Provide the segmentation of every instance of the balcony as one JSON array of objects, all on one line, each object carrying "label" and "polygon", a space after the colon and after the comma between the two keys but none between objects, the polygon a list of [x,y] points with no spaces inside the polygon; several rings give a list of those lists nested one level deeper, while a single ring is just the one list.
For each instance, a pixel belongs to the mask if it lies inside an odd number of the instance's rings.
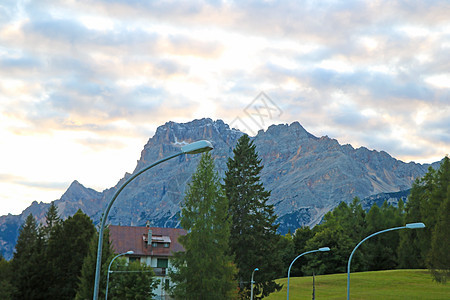
[{"label": "balcony", "polygon": [[153,268],[153,272],[154,271],[156,276],[165,276],[167,275],[166,272],[167,274],[166,270],[168,269],[164,268]]}]

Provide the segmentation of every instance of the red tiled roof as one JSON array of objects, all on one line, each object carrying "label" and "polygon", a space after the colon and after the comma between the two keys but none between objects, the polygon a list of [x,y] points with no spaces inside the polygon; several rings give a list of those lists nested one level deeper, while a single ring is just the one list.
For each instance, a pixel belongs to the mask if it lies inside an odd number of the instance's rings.
[{"label": "red tiled roof", "polygon": [[[183,246],[178,241],[178,237],[182,235],[186,235],[185,229],[171,228],[147,227],[123,226],[109,225],[110,239],[115,253],[124,253],[130,250],[134,251],[134,255],[141,256],[172,256],[173,252],[184,251]],[[170,246],[166,249],[162,244],[158,247],[152,247],[151,243],[147,243],[149,229],[152,229],[152,241],[161,243],[170,242]]]}]

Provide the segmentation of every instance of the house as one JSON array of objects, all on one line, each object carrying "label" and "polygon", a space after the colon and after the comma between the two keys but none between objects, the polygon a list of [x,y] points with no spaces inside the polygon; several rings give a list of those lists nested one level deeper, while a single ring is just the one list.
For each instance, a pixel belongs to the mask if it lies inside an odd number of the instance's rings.
[{"label": "house", "polygon": [[166,299],[166,294],[165,287],[171,285],[167,270],[171,267],[171,258],[175,252],[184,251],[183,247],[178,241],[178,237],[186,234],[185,229],[173,228],[164,228],[145,226],[140,227],[132,226],[123,226],[109,225],[110,236],[110,240],[114,250],[117,254],[126,252],[131,250],[135,253],[127,256],[128,261],[132,262],[137,260],[152,267],[157,277],[160,281],[158,288],[153,292],[161,299]]}]

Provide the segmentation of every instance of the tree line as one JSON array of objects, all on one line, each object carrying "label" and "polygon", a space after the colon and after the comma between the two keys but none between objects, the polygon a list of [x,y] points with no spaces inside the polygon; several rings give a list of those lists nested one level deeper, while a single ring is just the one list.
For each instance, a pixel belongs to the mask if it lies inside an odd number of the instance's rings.
[{"label": "tree line", "polygon": [[288,233],[284,238],[286,247],[285,262],[285,268],[291,258],[298,254],[325,246],[331,247],[331,252],[307,256],[296,262],[291,273],[296,276],[315,274],[326,274],[346,272],[348,258],[354,247],[363,239],[373,233],[389,228],[403,226],[408,223],[422,222],[426,224],[426,228],[417,230],[408,229],[392,231],[375,236],[361,245],[356,252],[352,260],[352,271],[369,271],[395,269],[429,269],[434,279],[439,282],[445,283],[450,276],[450,159],[445,156],[439,169],[435,170],[430,167],[425,175],[414,182],[406,204],[400,200],[397,206],[390,206],[386,200],[380,208],[375,203],[367,212],[362,209],[360,200],[356,197],[349,205],[343,202],[324,216],[322,223],[311,229],[307,227],[298,228],[293,234]]},{"label": "tree line", "polygon": [[176,255],[177,271],[171,272],[172,280],[178,283],[171,292],[178,299],[248,299],[250,295],[250,282],[253,271],[257,268],[254,292],[258,300],[281,288],[274,279],[287,276],[287,270],[291,262],[298,254],[324,247],[331,247],[331,252],[305,256],[294,265],[291,275],[297,276],[346,272],[347,262],[352,251],[359,242],[370,234],[389,228],[403,226],[407,223],[424,222],[427,228],[418,230],[407,229],[389,232],[374,237],[359,248],[352,261],[352,271],[369,271],[402,268],[429,268],[436,281],[445,282],[449,275],[450,263],[449,227],[450,169],[449,157],[445,157],[438,171],[430,167],[427,174],[414,182],[407,204],[400,200],[397,206],[390,206],[387,201],[380,207],[375,204],[366,212],[362,207],[360,199],[356,198],[349,204],[343,202],[324,216],[323,222],[312,229],[308,227],[298,228],[294,233],[283,236],[276,233],[278,227],[272,205],[267,204],[271,192],[264,189],[259,176],[263,167],[252,141],[245,135],[239,139],[233,152],[234,156],[229,158],[223,184],[214,168],[214,162],[210,154],[204,154],[189,186],[182,211],[181,224],[189,233],[180,239],[186,251]]},{"label": "tree line", "polygon": [[[79,300],[92,299],[94,283],[98,236],[97,231],[91,219],[80,210],[63,221],[58,214],[57,208],[53,202],[45,216],[45,224],[39,224],[31,213],[20,228],[19,235],[12,260],[8,262],[0,256],[0,299],[8,300],[45,299],[75,299]],[[110,288],[108,295],[112,299],[150,299],[154,296],[150,288],[156,284],[151,268],[138,263],[125,266],[125,261],[118,259],[113,269],[146,271],[138,273],[126,273],[119,276],[111,276],[109,284]],[[109,239],[109,232],[104,237],[102,261],[102,271],[100,297],[105,297],[106,278],[108,265],[114,255]],[[135,277],[143,278],[145,282],[138,281]],[[134,296],[142,294],[141,298]]]},{"label": "tree line", "polygon": [[[381,207],[373,205],[368,212],[363,210],[359,199],[355,198],[350,204],[342,202],[336,208],[325,215],[322,223],[312,228],[303,227],[285,235],[279,235],[273,205],[269,204],[270,191],[266,191],[259,177],[263,167],[256,151],[256,147],[246,134],[239,139],[228,162],[224,178],[220,178],[210,154],[203,154],[188,186],[182,206],[180,224],[188,233],[178,239],[186,250],[175,254],[169,276],[174,283],[169,292],[177,299],[250,299],[251,277],[254,273],[254,299],[261,299],[282,288],[274,279],[287,276],[287,270],[291,262],[298,254],[326,246],[331,248],[330,252],[304,256],[296,262],[291,271],[291,276],[338,273],[345,272],[349,255],[358,242],[374,232],[415,222],[424,222],[427,228],[418,230],[402,230],[390,232],[377,236],[361,245],[352,260],[352,271],[361,271],[403,268],[429,268],[436,281],[444,282],[448,279],[450,266],[449,228],[450,170],[449,158],[445,157],[438,170],[429,169],[425,176],[415,181],[406,204],[400,201],[396,207],[384,203]],[[33,216],[29,216],[21,228],[13,259],[9,263],[0,258],[0,299],[92,299],[98,234],[91,220],[81,211],[63,221],[59,217],[56,208],[53,203],[46,215],[46,225],[37,225]],[[150,288],[157,284],[152,272],[136,272],[110,278],[109,299],[150,299],[154,296]],[[106,232],[103,253],[100,298],[104,297],[107,267],[114,255]],[[127,268],[123,260],[118,259],[115,268]],[[149,270],[138,264],[128,266],[134,270]]]}]

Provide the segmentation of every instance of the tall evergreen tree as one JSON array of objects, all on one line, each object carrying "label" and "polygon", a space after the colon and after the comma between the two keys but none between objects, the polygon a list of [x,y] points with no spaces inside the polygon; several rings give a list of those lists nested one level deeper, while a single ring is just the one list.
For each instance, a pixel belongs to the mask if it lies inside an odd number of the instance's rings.
[{"label": "tall evergreen tree", "polygon": [[[79,278],[77,291],[75,299],[78,300],[87,300],[92,299],[94,291],[94,286],[96,265],[98,241],[98,232],[96,232],[90,241],[88,253],[84,258]],[[111,260],[115,256],[109,238],[109,230],[108,228],[104,231],[103,240],[103,246],[101,262],[101,270],[99,294],[99,299],[105,298],[106,283],[108,266]]]},{"label": "tall evergreen tree", "polygon": [[434,201],[441,202],[441,205],[438,213],[436,217],[436,224],[434,228],[433,233],[430,252],[428,253],[427,265],[431,270],[434,279],[439,282],[446,283],[450,275],[450,161],[448,157],[446,157],[437,173],[436,186],[437,184],[434,194]]},{"label": "tall evergreen tree", "polygon": [[430,256],[435,232],[439,226],[440,222],[445,222],[440,217],[446,199],[450,182],[450,161],[447,155],[443,160],[440,167],[437,171],[430,167],[427,173],[421,178],[415,181],[411,190],[405,210],[406,210],[405,219],[406,223],[419,222],[425,222],[426,228],[419,230],[405,230],[400,233],[399,257],[400,267],[405,268],[423,268],[427,266],[434,269],[430,264]]},{"label": "tall evergreen tree", "polygon": [[[397,250],[399,243],[399,231],[394,231],[375,236],[367,243],[363,244],[366,246],[365,251],[366,261],[368,270],[383,270],[396,268],[398,264],[397,255]],[[381,230],[405,225],[402,210],[402,203],[401,202],[399,208],[389,205],[386,200],[380,208],[374,203],[366,217],[367,223],[367,235],[374,233]]]},{"label": "tall evergreen tree", "polygon": [[6,261],[0,252],[0,299],[7,300],[13,300],[14,288],[11,280],[12,276],[12,272],[11,265],[8,261]]},{"label": "tall evergreen tree", "polygon": [[[38,277],[41,278],[40,283],[36,290],[36,299],[49,299],[49,290],[51,287],[51,283],[55,281],[55,273],[50,262],[56,258],[49,256],[48,249],[48,243],[53,232],[55,232],[56,228],[60,227],[62,223],[56,206],[53,201],[45,215],[46,219],[44,224],[40,224],[38,228],[38,236],[35,250],[34,263],[39,273]],[[53,252],[52,255],[56,255]]]},{"label": "tall evergreen tree", "polygon": [[[293,238],[294,248],[294,252],[290,258],[289,264],[284,269],[284,277],[286,277],[288,268],[293,259],[300,254],[307,251],[306,246],[307,241],[313,237],[313,231],[309,227],[306,226],[299,228],[295,231]],[[304,259],[300,260],[297,260],[292,267],[290,276],[296,277],[304,275],[301,270],[304,265],[306,265],[306,261]]]},{"label": "tall evergreen tree", "polygon": [[280,274],[278,274],[278,278],[286,277],[286,270],[289,270],[288,269],[293,257],[295,257],[295,253],[294,242],[292,234],[288,232],[285,236],[281,235],[279,235],[278,249],[281,249],[282,255],[282,261],[283,267]]},{"label": "tall evergreen tree", "polygon": [[187,235],[179,238],[180,243],[184,246],[186,252],[178,252],[174,259],[174,271],[170,272],[171,279],[176,285],[172,291],[173,295],[178,299],[198,300],[233,299],[235,291],[235,284],[233,280],[235,269],[228,249],[230,222],[228,215],[228,201],[219,182],[219,177],[214,168],[214,162],[210,154],[206,153],[202,156],[196,171],[189,183],[182,210],[181,221],[181,227],[187,230]]},{"label": "tall evergreen tree", "polygon": [[[428,229],[414,230],[401,230],[399,233],[400,237],[400,241],[398,249],[398,257],[399,267],[402,268],[414,269],[425,268],[425,262],[427,249],[429,248],[429,236],[431,235]],[[405,223],[424,222],[423,213],[421,209],[422,203],[422,199],[424,199],[431,189],[431,178],[430,174],[434,174],[434,170],[430,168],[427,177],[429,179],[427,184],[423,179],[416,179],[412,186],[412,188],[405,207]]]},{"label": "tall evergreen tree", "polygon": [[89,243],[95,232],[95,228],[90,218],[79,209],[73,216],[66,219],[58,229],[53,231],[50,237],[48,247],[48,262],[52,267],[53,280],[50,285],[48,299],[72,299],[75,297],[79,278],[84,259],[88,252],[89,248]]},{"label": "tall evergreen tree", "polygon": [[11,267],[13,271],[12,276],[12,283],[14,287],[14,292],[13,299],[19,299],[23,300],[30,299],[41,299],[37,294],[37,290],[39,289],[39,285],[43,279],[39,277],[40,270],[36,267],[35,263],[37,260],[36,256],[37,254],[36,249],[38,238],[38,226],[34,217],[31,213],[26,219],[24,224],[20,228],[13,258],[11,262]]},{"label": "tall evergreen tree", "polygon": [[[341,202],[333,211],[329,212],[324,216],[324,220],[322,224],[318,225],[313,228],[314,236],[306,242],[305,251],[314,250],[323,247],[330,247],[332,253],[319,253],[302,257],[302,261],[305,261],[302,272],[310,275],[314,269],[315,274],[328,274],[346,271],[346,262],[353,248],[357,244],[351,236],[353,230],[350,226],[352,216],[350,207],[345,202]],[[358,268],[360,270],[363,265],[361,252],[358,252],[353,259],[352,264],[352,269]],[[361,231],[361,229],[354,227],[354,231]]]},{"label": "tall evergreen tree", "polygon": [[57,207],[54,202],[51,202],[51,204],[48,210],[45,215],[46,219],[46,223],[43,228],[43,231],[45,239],[48,240],[50,237],[51,233],[54,229],[56,227],[60,225],[62,221],[59,215]]},{"label": "tall evergreen tree", "polygon": [[238,268],[238,278],[241,297],[248,298],[250,294],[250,283],[252,271],[257,267],[259,268],[258,281],[255,286],[255,294],[262,298],[273,292],[281,289],[280,285],[274,281],[282,271],[282,253],[277,247],[279,238],[276,232],[278,226],[275,222],[276,218],[273,205],[268,204],[270,191],[266,191],[260,179],[260,174],[263,167],[256,151],[256,147],[247,135],[243,135],[238,141],[233,153],[234,157],[228,159],[224,182],[224,186],[229,203],[229,212],[232,219],[230,241],[231,254],[235,257],[235,262]]}]

